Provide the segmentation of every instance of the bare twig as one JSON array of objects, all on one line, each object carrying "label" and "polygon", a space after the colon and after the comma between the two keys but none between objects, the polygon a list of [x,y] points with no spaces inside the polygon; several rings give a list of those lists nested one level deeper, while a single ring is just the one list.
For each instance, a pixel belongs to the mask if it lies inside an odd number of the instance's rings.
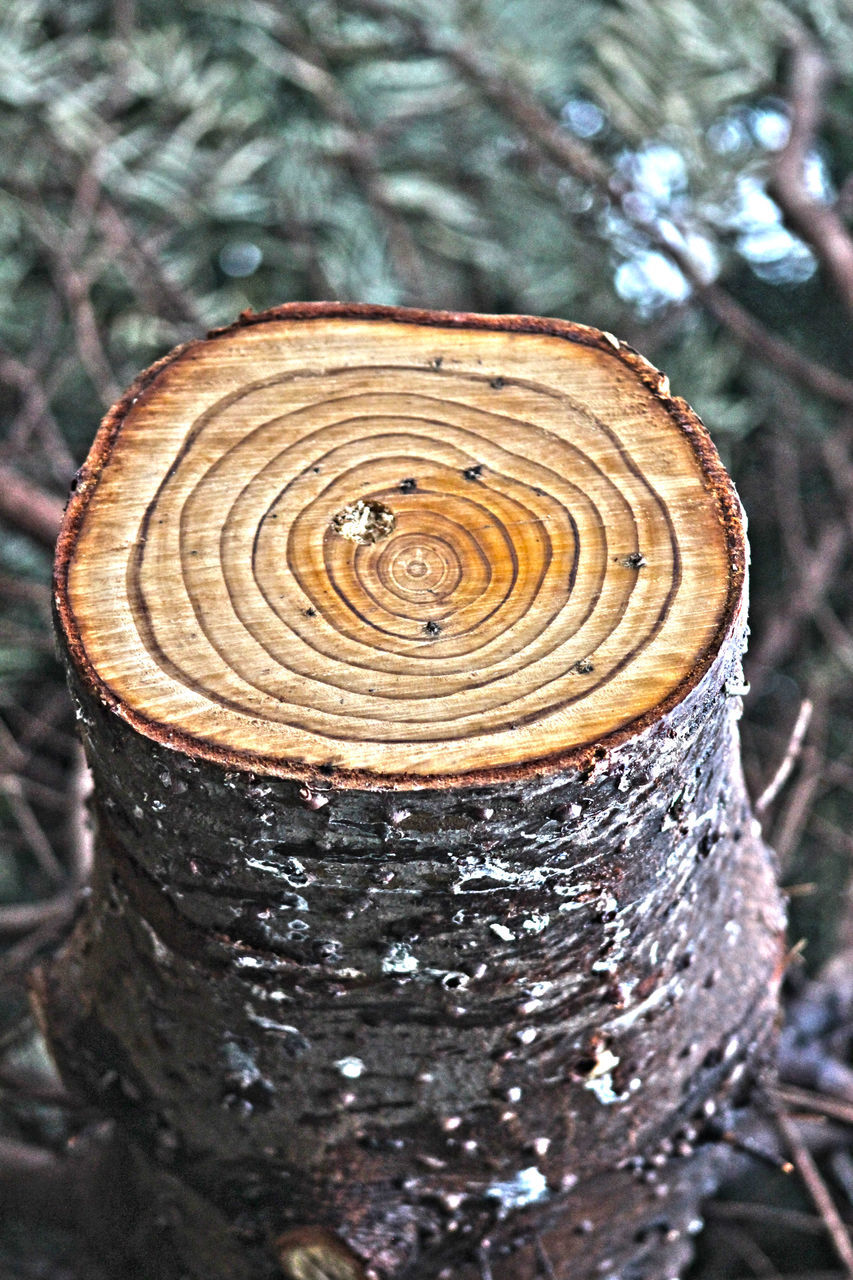
[{"label": "bare twig", "polygon": [[785,660],[796,646],[802,626],[810,619],[829,588],[836,580],[846,551],[847,530],[835,520],[828,521],[818,537],[817,545],[804,553],[803,562],[797,567],[799,579],[784,609],[778,611],[749,661],[748,674],[753,686],[759,686],[768,672]]},{"label": "bare twig", "polygon": [[85,1203],[95,1195],[93,1176],[95,1169],[95,1154],[89,1144],[81,1144],[67,1156],[61,1156],[46,1148],[0,1136],[0,1194],[7,1221],[15,1220],[24,1215],[69,1226],[76,1226]]},{"label": "bare twig", "polygon": [[833,1153],[828,1160],[836,1181],[844,1191],[849,1203],[853,1206],[853,1161],[849,1151],[844,1150]]},{"label": "bare twig", "polygon": [[0,935],[13,935],[26,934],[46,926],[53,926],[62,922],[70,916],[76,899],[72,892],[65,891],[53,897],[39,902],[0,906]]},{"label": "bare twig", "polygon": [[112,403],[119,397],[121,389],[116,379],[103,344],[90,293],[94,281],[95,269],[85,269],[81,257],[86,237],[89,233],[98,186],[90,165],[79,175],[73,209],[73,224],[70,230],[59,226],[49,214],[43,204],[33,199],[26,203],[31,228],[45,250],[48,266],[59,294],[64,299],[74,334],[79,360],[106,406]]},{"label": "bare twig", "polygon": [[5,981],[20,982],[31,969],[35,958],[43,948],[50,947],[55,949],[57,938],[62,932],[69,917],[57,916],[42,925],[30,931],[16,943],[4,950],[0,955],[0,977]]},{"label": "bare twig", "polygon": [[112,369],[99,332],[99,325],[90,295],[93,282],[88,273],[70,261],[67,256],[56,252],[54,247],[54,278],[67,303],[75,336],[80,361],[106,406],[118,399],[121,389]]},{"label": "bare twig", "polygon": [[[823,771],[823,781],[829,786],[853,791],[853,767],[842,758],[821,759],[821,767]],[[772,743],[772,749],[777,756],[784,748],[786,739],[765,725],[753,724],[749,728],[752,734]],[[815,730],[820,712],[820,700],[816,697],[814,717],[810,732],[811,737],[815,738]],[[805,757],[809,754],[810,748],[805,746],[801,755]],[[848,837],[853,845],[853,836]]]},{"label": "bare twig", "polygon": [[700,274],[686,256],[672,250],[669,255],[691,283],[697,298],[711,315],[749,350],[793,381],[824,397],[841,405],[853,407],[853,382],[825,366],[804,356],[788,342],[769,330],[718,284],[704,284]]},{"label": "bare twig", "polygon": [[733,1249],[747,1265],[753,1276],[763,1278],[763,1280],[781,1280],[780,1273],[764,1251],[748,1232],[736,1225],[729,1225],[726,1229],[726,1236]]},{"label": "bare twig", "polygon": [[853,636],[843,624],[829,604],[825,600],[815,611],[814,619],[816,624],[837,660],[849,671],[853,672]]},{"label": "bare twig", "polygon": [[786,751],[773,776],[756,801],[754,806],[756,814],[760,816],[765,812],[779,793],[790,775],[801,753],[803,742],[813,714],[814,704],[810,699],[803,699],[794,725],[790,737]]},{"label": "bare twig", "polygon": [[0,761],[11,773],[20,770],[26,762],[27,756],[20,748],[14,735],[2,719],[0,719]]},{"label": "bare twig", "polygon": [[813,1111],[853,1126],[853,1104],[824,1094],[786,1084],[777,1087],[774,1094],[789,1107]]},{"label": "bare twig", "polygon": [[46,745],[65,756],[76,745],[76,738],[60,726],[60,722],[67,717],[69,710],[69,702],[67,692],[63,686],[47,688],[43,699],[36,705],[19,706],[11,701],[6,703],[25,714],[18,736],[19,746],[23,749]]},{"label": "bare twig", "polygon": [[19,1070],[0,1062],[0,1091],[9,1093],[58,1107],[80,1109],[84,1104],[68,1092],[57,1076],[48,1076],[31,1071]]},{"label": "bare twig", "polygon": [[837,1254],[849,1279],[853,1280],[853,1247],[848,1230],[840,1215],[812,1156],[801,1137],[797,1124],[780,1106],[775,1113],[776,1122],[789,1150],[793,1161],[825,1225]]},{"label": "bare twig", "polygon": [[853,449],[853,433],[849,419],[849,414],[844,414],[845,421],[840,429],[824,438],[821,443],[821,450],[826,466],[828,476],[840,500],[842,514],[849,531],[853,534],[853,458],[850,453]]},{"label": "bare twig", "polygon": [[[26,447],[31,433],[37,433],[43,450],[50,462],[54,478],[58,481],[67,482],[74,469],[73,459],[50,406],[50,397],[55,389],[52,379],[45,375],[48,362],[55,353],[51,344],[43,349],[37,342],[25,362],[0,348],[0,377],[16,389],[20,398],[20,407],[10,424],[6,439],[12,451]],[[56,299],[52,297],[43,318],[44,327],[53,334],[58,311]]]},{"label": "bare twig", "polygon": [[63,884],[66,878],[66,873],[56,856],[25,794],[18,777],[6,775],[0,779],[0,788],[15,821],[27,845],[44,874],[56,884]]},{"label": "bare twig", "polygon": [[797,846],[802,833],[812,816],[812,811],[817,795],[825,783],[823,754],[814,749],[803,753],[804,767],[799,778],[789,794],[787,801],[772,832],[771,843],[782,866],[785,866],[791,854]]},{"label": "bare twig", "polygon": [[55,789],[64,788],[66,784],[65,772],[61,765],[53,761],[45,754],[34,754],[23,749],[4,721],[0,717],[0,771],[5,774],[22,776],[25,769],[27,778]]},{"label": "bare twig", "polygon": [[783,1173],[789,1173],[793,1171],[793,1166],[766,1145],[752,1137],[729,1130],[720,1133],[719,1140],[729,1145],[732,1149],[740,1152]]},{"label": "bare twig", "polygon": [[195,328],[202,326],[202,318],[194,299],[172,279],[159,257],[149,249],[134,227],[131,220],[102,192],[99,200],[96,217],[108,244],[119,260],[124,271],[151,311],[174,323]]},{"label": "bare twig", "polygon": [[64,508],[63,502],[20,474],[17,470],[0,463],[0,519],[32,537],[51,551],[55,543]]},{"label": "bare twig", "polygon": [[836,209],[815,197],[809,190],[806,179],[807,163],[821,119],[824,92],[831,73],[829,62],[813,42],[801,32],[792,43],[788,96],[790,131],[787,143],[778,156],[771,190],[792,229],[810,245],[835,286],[848,311],[853,312],[853,242]]},{"label": "bare twig", "polygon": [[68,801],[66,791],[37,781],[25,776],[8,774],[0,772],[0,790],[12,780],[14,784],[20,787],[28,798],[35,801],[42,807],[55,812],[63,812],[67,809]]},{"label": "bare twig", "polygon": [[802,405],[796,401],[792,406],[786,397],[777,396],[773,412],[781,429],[769,433],[770,468],[775,510],[784,514],[784,518],[777,520],[778,532],[791,565],[796,569],[807,558],[811,539],[802,492],[804,462],[808,468],[811,460],[806,456],[798,438],[798,418],[802,412]]},{"label": "bare twig", "polygon": [[708,1220],[721,1221],[743,1221],[761,1223],[773,1227],[820,1236],[825,1230],[822,1219],[816,1214],[810,1214],[780,1206],[748,1201],[729,1201],[711,1200],[703,1207],[703,1214]]}]

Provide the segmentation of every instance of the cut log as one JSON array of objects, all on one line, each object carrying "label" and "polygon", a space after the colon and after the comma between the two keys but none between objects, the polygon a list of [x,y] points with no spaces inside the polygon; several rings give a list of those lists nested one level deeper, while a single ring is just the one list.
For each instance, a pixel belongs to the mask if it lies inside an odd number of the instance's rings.
[{"label": "cut log", "polygon": [[173,1240],[176,1275],[336,1280],[487,1276],[670,1276],[685,1255],[683,1235],[705,1184],[685,1159],[685,1129],[763,1061],[774,1018],[783,925],[772,865],[743,788],[737,734],[745,637],[745,538],[738,500],[701,423],[656,370],[610,335],[564,322],[315,303],[252,316],[176,351],[144,374],[106,419],[71,499],[57,554],[56,607],[81,729],[95,779],[96,884],[70,942],[38,981],[36,998],[64,1074],[120,1120],[153,1195],[183,1203]]}]

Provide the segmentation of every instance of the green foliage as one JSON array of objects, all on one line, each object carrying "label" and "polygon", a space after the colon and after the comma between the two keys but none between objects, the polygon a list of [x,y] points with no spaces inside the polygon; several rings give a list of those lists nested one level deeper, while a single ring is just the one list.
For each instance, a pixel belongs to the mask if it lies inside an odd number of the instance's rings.
[{"label": "green foliage", "polygon": [[[643,214],[626,227],[623,216],[524,138],[502,103],[453,59],[453,49],[469,49],[553,114],[571,137],[579,105],[599,111],[599,127],[580,122],[584,142],[632,183],[654,219],[669,218],[685,233],[702,237],[719,260],[737,259],[738,180],[763,181],[769,155],[750,132],[743,108],[775,92],[779,56],[788,33],[804,20],[818,25],[830,48],[843,47],[848,5],[787,7],[764,0],[706,6],[695,0],[621,0],[605,5],[599,0],[470,0],[453,5],[358,3],[211,0],[182,7],[142,0],[126,21],[105,4],[25,0],[0,14],[0,344],[27,362],[40,335],[58,352],[77,354],[51,381],[50,401],[78,458],[97,412],[134,373],[167,346],[243,310],[301,297],[336,296],[387,302],[576,315],[621,332],[664,305],[669,295],[641,297],[643,285],[621,287],[618,268],[642,254],[648,243]],[[660,176],[648,157],[663,144],[678,154],[685,172],[668,190],[649,193]]]},{"label": "green foliage", "polygon": [[[423,0],[200,0],[177,7],[165,0],[20,0],[0,11],[0,356],[10,377],[1,396],[7,460],[59,491],[84,454],[99,415],[139,369],[175,344],[241,312],[297,298],[337,297],[438,307],[567,315],[622,334],[668,369],[674,389],[696,405],[749,491],[752,461],[779,428],[812,442],[834,429],[836,409],[809,394],[790,410],[790,384],[699,305],[666,248],[673,243],[808,358],[841,371],[852,361],[839,340],[838,308],[808,248],[788,231],[766,188],[787,127],[784,96],[787,46],[806,31],[819,41],[835,73],[826,126],[811,158],[827,200],[853,163],[853,3],[849,0],[725,0],[710,6],[695,0],[459,0],[442,6]],[[0,647],[0,679],[14,692],[51,677],[43,608],[28,599],[9,601]],[[26,538],[2,535],[0,573],[46,582],[47,563],[33,564]],[[568,147],[581,147],[608,178],[592,185],[543,133],[543,120]],[[760,586],[758,616],[779,604]]]},{"label": "green foliage", "polygon": [[624,138],[638,144],[651,138],[669,135],[699,148],[701,135],[729,106],[761,93],[773,80],[780,39],[792,20],[782,7],[759,0],[722,0],[712,5],[694,0],[673,0],[669,3],[649,4],[641,0],[617,0],[597,32],[593,57],[584,72],[584,82]]}]

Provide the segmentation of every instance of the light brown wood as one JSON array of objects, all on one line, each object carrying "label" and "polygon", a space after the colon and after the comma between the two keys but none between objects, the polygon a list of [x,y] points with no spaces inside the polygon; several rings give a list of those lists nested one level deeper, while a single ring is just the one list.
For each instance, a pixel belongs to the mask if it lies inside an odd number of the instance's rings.
[{"label": "light brown wood", "polygon": [[119,712],[145,731],[207,753],[249,758],[267,773],[326,766],[386,780],[405,775],[434,780],[561,757],[646,723],[697,681],[726,635],[740,599],[744,557],[737,503],[701,425],[656,371],[609,336],[564,323],[448,316],[340,307],[306,307],[246,321],[162,362],[106,422],[70,510],[59,574],[59,608],[79,664]]}]

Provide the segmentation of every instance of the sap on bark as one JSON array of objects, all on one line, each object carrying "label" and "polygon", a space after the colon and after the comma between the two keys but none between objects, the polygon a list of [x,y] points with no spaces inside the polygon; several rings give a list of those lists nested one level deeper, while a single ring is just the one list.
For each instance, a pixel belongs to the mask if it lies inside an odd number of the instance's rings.
[{"label": "sap on bark", "polygon": [[321,304],[281,307],[179,349],[143,375],[103,423],[68,509],[56,563],[58,625],[96,788],[97,856],[93,892],[70,940],[39,980],[37,999],[64,1075],[115,1117],[149,1194],[172,1241],[156,1275],[319,1280],[561,1276],[668,1276],[678,1269],[717,1155],[711,1146],[689,1157],[685,1135],[703,1108],[731,1098],[764,1060],[774,1017],[782,919],[771,863],[743,788],[736,726],[745,635],[745,541],[739,504],[703,426],[654,369],[608,334],[563,322]]}]

